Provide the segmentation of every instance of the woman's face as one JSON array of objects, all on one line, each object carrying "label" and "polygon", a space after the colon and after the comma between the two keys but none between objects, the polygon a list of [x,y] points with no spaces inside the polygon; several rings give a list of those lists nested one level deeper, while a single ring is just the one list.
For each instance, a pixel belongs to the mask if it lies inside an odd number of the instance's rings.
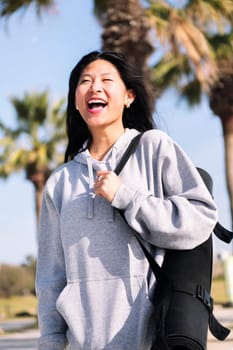
[{"label": "woman's face", "polygon": [[111,125],[122,128],[122,118],[124,106],[128,103],[132,103],[135,97],[133,90],[127,90],[125,85],[118,71],[114,65],[107,61],[102,59],[97,59],[86,66],[81,75],[76,88],[75,95],[75,104],[90,131],[98,128],[102,128]]}]

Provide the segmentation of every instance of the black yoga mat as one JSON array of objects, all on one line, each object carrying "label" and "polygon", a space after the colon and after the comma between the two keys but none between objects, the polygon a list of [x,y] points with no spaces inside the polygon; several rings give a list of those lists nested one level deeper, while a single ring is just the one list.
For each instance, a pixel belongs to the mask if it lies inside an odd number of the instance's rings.
[{"label": "black yoga mat", "polygon": [[[169,350],[179,346],[192,350],[205,350],[206,347],[209,319],[208,303],[211,308],[209,296],[211,286],[212,266],[212,235],[209,239],[199,246],[192,250],[181,251],[167,250],[162,270],[165,275],[169,276],[171,282],[170,289],[170,293],[164,296],[164,289],[166,289],[166,281],[162,281],[164,287],[158,286],[161,290],[158,297],[155,292],[155,313],[156,311],[156,301],[160,300],[165,305],[164,315],[158,319],[160,333],[160,337],[166,340]],[[166,349],[166,346],[159,344],[158,350]]]}]

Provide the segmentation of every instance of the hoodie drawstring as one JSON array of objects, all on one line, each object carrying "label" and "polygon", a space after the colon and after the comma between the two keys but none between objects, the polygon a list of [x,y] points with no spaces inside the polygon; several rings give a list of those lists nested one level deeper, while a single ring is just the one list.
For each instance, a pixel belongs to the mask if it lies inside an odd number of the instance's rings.
[{"label": "hoodie drawstring", "polygon": [[[113,169],[113,171],[116,167],[116,160],[117,148],[113,146],[112,150],[111,165],[111,169]],[[115,209],[112,205],[111,208],[111,213],[109,221],[112,222],[115,220]]]},{"label": "hoodie drawstring", "polygon": [[89,191],[87,207],[87,216],[90,220],[91,219],[94,217],[94,202],[95,194],[93,190],[94,182],[94,176],[92,162],[91,157],[87,157],[88,172],[89,180]]}]

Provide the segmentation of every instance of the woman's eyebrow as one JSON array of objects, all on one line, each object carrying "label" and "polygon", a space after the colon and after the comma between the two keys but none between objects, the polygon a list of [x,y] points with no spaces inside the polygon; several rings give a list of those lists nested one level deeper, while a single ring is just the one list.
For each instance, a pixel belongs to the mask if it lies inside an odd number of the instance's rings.
[{"label": "woman's eyebrow", "polygon": [[83,74],[82,75],[81,73],[80,78],[87,77],[85,76],[90,77],[91,77],[91,74],[85,73]]},{"label": "woman's eyebrow", "polygon": [[[85,77],[86,76],[90,77],[93,75],[90,73],[84,73],[83,75],[82,73],[80,77]],[[114,73],[110,72],[104,72],[100,74],[101,76],[106,75],[111,75]]]}]

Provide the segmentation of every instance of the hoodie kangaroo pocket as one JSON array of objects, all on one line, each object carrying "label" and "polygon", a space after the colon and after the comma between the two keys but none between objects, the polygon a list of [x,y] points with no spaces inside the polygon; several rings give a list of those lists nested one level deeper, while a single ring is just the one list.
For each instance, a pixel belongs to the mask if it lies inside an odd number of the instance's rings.
[{"label": "hoodie kangaroo pocket", "polygon": [[103,349],[109,344],[117,339],[123,339],[131,345],[136,345],[133,348],[137,349],[140,337],[148,322],[153,308],[148,296],[147,284],[143,276],[137,276],[133,277],[126,277],[101,280],[87,280],[78,282],[70,283],[65,287],[57,301],[57,308],[67,323],[69,330],[69,338],[71,343],[82,349]]}]

